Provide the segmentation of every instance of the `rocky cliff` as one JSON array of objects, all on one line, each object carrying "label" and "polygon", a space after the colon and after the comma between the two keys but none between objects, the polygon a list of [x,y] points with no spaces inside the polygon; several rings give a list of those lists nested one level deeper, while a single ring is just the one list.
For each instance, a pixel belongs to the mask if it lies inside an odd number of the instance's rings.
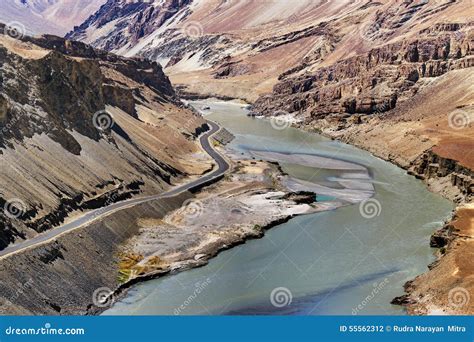
[{"label": "rocky cliff", "polygon": [[83,211],[92,209],[140,194],[159,193],[184,176],[199,174],[210,167],[205,158],[197,159],[201,149],[194,136],[205,127],[203,119],[184,107],[178,100],[169,81],[158,64],[141,59],[130,59],[95,50],[86,45],[51,36],[37,38],[0,35],[0,157],[2,165],[0,172],[0,205],[4,210],[0,211],[0,250],[17,241],[27,239],[64,222]]},{"label": "rocky cliff", "polygon": [[[450,177],[449,185],[459,189],[456,193],[445,189],[444,194],[451,199],[469,199],[472,195],[473,173],[472,160],[462,157],[462,150],[468,149],[472,144],[470,120],[473,114],[474,104],[472,94],[469,89],[474,73],[474,23],[447,23],[442,25],[438,24],[419,31],[416,37],[386,44],[358,55],[340,60],[311,72],[281,75],[279,83],[274,86],[272,94],[260,97],[254,104],[254,112],[270,117],[284,114],[294,116],[302,127],[320,132],[360,146],[399,164],[426,180]],[[457,151],[452,151],[455,143],[460,147]],[[457,81],[456,87],[448,86]]]},{"label": "rocky cliff", "polygon": [[[140,39],[149,35],[164,24],[169,19],[182,9],[192,2],[192,0],[169,0],[145,1],[108,0],[97,12],[92,15],[80,25],[75,28],[65,36],[70,39],[87,41],[96,47],[110,51],[119,49],[129,46],[134,46]],[[96,35],[91,32],[91,27],[95,30],[107,30],[107,26],[113,27],[106,35],[102,35],[96,39]]]},{"label": "rocky cliff", "polygon": [[[110,294],[121,285],[119,266],[121,259],[119,247],[138,233],[138,220],[145,218],[152,220],[162,219],[167,213],[180,207],[185,199],[192,197],[188,192],[176,197],[158,200],[138,205],[131,210],[124,210],[110,214],[106,220],[97,221],[92,224],[61,236],[50,242],[0,260],[0,272],[2,279],[0,286],[0,314],[5,315],[85,315],[97,313],[100,309],[102,296]],[[111,299],[106,305],[111,305],[113,300]]]},{"label": "rocky cliff", "polygon": [[[252,102],[271,91],[273,86],[277,85],[275,96],[289,84],[307,83],[309,77],[338,72],[321,95],[333,97],[334,102],[339,102],[338,93],[348,101],[343,104],[350,111],[366,111],[377,104],[370,103],[371,94],[364,93],[357,97],[357,84],[351,83],[338,87],[336,83],[342,79],[347,82],[350,75],[338,74],[354,62],[353,74],[359,74],[376,65],[385,64],[365,76],[363,87],[371,87],[387,110],[393,105],[397,91],[390,86],[395,76],[401,84],[394,87],[407,88],[420,77],[430,77],[444,73],[446,68],[459,67],[441,62],[446,59],[459,59],[456,54],[465,56],[468,42],[465,35],[472,21],[472,8],[469,1],[440,0],[431,2],[411,0],[402,2],[396,1],[377,2],[371,1],[357,2],[347,1],[325,2],[307,0],[296,2],[278,0],[267,2],[242,0],[229,2],[215,0],[173,1],[154,1],[144,4],[110,0],[83,24],[68,34],[69,38],[84,41],[98,47],[128,56],[139,55],[158,62],[165,67],[173,82],[187,88],[187,92],[226,97],[240,97]],[[413,69],[404,62],[421,64],[419,68]],[[417,90],[406,89],[405,97]],[[399,61],[405,68],[395,70]],[[314,82],[314,88],[319,87],[320,83]],[[458,63],[473,63],[465,60]]]},{"label": "rocky cliff", "polygon": [[309,60],[281,75],[271,94],[263,95],[255,102],[254,111],[277,120],[279,116],[293,117],[299,127],[335,138],[363,148],[406,169],[411,174],[423,180],[430,189],[459,204],[452,221],[432,236],[431,245],[438,248],[438,260],[429,267],[429,271],[406,284],[407,295],[394,300],[395,304],[405,305],[411,314],[472,314],[474,309],[471,298],[474,293],[472,282],[472,263],[474,215],[472,204],[474,189],[474,159],[471,153],[474,149],[474,92],[472,86],[474,79],[474,39],[473,6],[465,7],[467,15],[452,16],[456,7],[463,8],[463,2],[423,2],[407,1],[397,9],[388,7],[373,12],[372,21],[361,27],[360,32],[365,44],[356,44],[341,40],[332,55],[317,61]]},{"label": "rocky cliff", "polygon": [[385,45],[356,56],[338,61],[326,67],[322,67],[313,72],[295,76],[285,75],[274,88],[272,95],[260,98],[255,104],[255,110],[264,115],[269,115],[278,110],[284,110],[297,116],[303,113],[307,122],[318,118],[340,114],[343,119],[355,114],[379,114],[394,108],[399,101],[403,101],[414,96],[423,84],[424,79],[438,77],[450,71],[474,66],[472,26],[466,26],[465,30],[455,29],[451,31],[441,31],[433,36],[420,32],[417,39],[403,41]]}]

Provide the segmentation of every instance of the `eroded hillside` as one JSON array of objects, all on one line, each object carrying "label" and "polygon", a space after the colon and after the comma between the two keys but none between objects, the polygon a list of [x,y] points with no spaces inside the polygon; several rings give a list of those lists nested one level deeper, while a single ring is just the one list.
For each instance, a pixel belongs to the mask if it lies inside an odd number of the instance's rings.
[{"label": "eroded hillside", "polygon": [[139,59],[124,58],[94,50],[86,45],[51,36],[36,38],[24,37],[17,39],[0,34],[0,157],[2,166],[0,170],[0,207],[7,209],[0,212],[0,250],[14,242],[26,239],[60,224],[82,211],[100,207],[135,195],[160,193],[185,176],[201,174],[211,166],[194,137],[206,127],[202,118],[184,107],[178,100],[171,85],[158,64]]},{"label": "eroded hillside", "polygon": [[330,66],[338,61],[363,54],[373,49],[417,38],[418,32],[435,37],[439,31],[453,30],[458,25],[464,26],[472,21],[472,2],[468,0],[458,1],[439,0],[435,1],[403,1],[395,0],[379,2],[371,1],[331,1],[309,0],[295,2],[283,0],[260,1],[238,0],[224,2],[215,0],[173,1],[153,1],[149,3],[131,3],[120,0],[110,0],[85,22],[68,35],[71,39],[82,40],[94,46],[128,56],[139,55],[161,63],[174,84],[180,87],[184,92],[244,99],[253,102],[261,95],[268,94],[279,80],[313,73],[320,68]]}]

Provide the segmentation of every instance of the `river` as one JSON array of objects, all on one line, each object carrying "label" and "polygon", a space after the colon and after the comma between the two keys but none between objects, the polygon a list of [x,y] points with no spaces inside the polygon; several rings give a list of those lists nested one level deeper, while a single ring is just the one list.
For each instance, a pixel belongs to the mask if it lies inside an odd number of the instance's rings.
[{"label": "river", "polygon": [[[335,210],[297,217],[286,223],[270,229],[262,239],[249,241],[245,244],[223,252],[205,266],[140,284],[132,288],[125,297],[103,314],[108,315],[195,315],[248,314],[321,315],[354,314],[368,315],[377,314],[405,314],[403,308],[389,304],[393,298],[403,294],[403,283],[428,270],[426,266],[434,260],[433,250],[429,248],[429,237],[451,213],[452,203],[428,191],[422,182],[410,176],[403,170],[355,147],[279,124],[277,128],[267,120],[246,117],[244,106],[234,103],[198,101],[193,103],[197,109],[209,104],[206,117],[221,124],[237,137],[228,147],[240,154],[248,155],[251,150],[318,155],[352,162],[365,166],[369,171],[375,190],[375,213],[361,214],[361,206],[357,204],[348,205]],[[282,164],[283,170],[291,176],[307,181],[336,187],[341,171],[291,164]],[[319,201],[331,201],[331,197],[319,196]]]}]

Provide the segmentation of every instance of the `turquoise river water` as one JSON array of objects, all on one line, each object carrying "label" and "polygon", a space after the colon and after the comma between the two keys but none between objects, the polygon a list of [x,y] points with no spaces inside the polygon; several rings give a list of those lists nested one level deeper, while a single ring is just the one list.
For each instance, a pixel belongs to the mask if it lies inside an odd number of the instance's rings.
[{"label": "turquoise river water", "polygon": [[[263,150],[275,152],[313,154],[358,163],[368,168],[375,190],[374,200],[379,204],[376,217],[368,218],[363,216],[357,203],[330,211],[297,217],[286,223],[268,230],[264,238],[251,241],[221,253],[205,266],[143,283],[132,288],[125,297],[104,313],[108,315],[197,315],[251,314],[320,315],[347,314],[405,314],[403,308],[389,304],[393,298],[402,294],[404,282],[427,270],[427,265],[434,260],[433,251],[429,246],[429,238],[433,231],[441,226],[454,207],[450,202],[428,191],[422,182],[408,175],[405,171],[362,150],[293,128],[275,129],[268,120],[249,118],[243,106],[231,103],[199,101],[192,104],[199,108],[209,104],[206,117],[221,124],[237,137],[228,147],[241,154],[248,154],[248,150]],[[340,171],[283,163],[283,170],[292,177],[336,188]],[[331,200],[331,196],[320,196],[319,201]]]}]

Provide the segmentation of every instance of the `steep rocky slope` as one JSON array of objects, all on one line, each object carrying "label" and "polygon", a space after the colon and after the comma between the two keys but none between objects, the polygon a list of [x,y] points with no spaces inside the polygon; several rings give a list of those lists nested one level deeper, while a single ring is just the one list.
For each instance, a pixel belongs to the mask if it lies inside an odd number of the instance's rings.
[{"label": "steep rocky slope", "polygon": [[101,6],[106,0],[2,0],[1,5],[0,18],[0,22],[7,23],[29,34],[37,34],[46,33],[50,34],[63,35],[77,25],[81,23]]},{"label": "steep rocky slope", "polygon": [[110,0],[86,22],[67,35],[72,39],[84,41],[98,47],[128,56],[139,55],[160,62],[165,68],[173,83],[187,92],[228,97],[239,97],[253,102],[261,95],[272,91],[279,78],[304,74],[323,66],[329,66],[338,60],[363,53],[391,42],[401,42],[416,35],[420,31],[427,35],[435,36],[439,30],[454,30],[450,25],[465,24],[472,21],[472,7],[469,0],[459,1],[441,0],[429,2],[423,1],[330,1],[308,0],[295,2],[286,0],[256,1],[245,0],[225,1],[214,0],[172,1],[157,0],[144,3],[132,3],[120,0]]},{"label": "steep rocky slope", "polygon": [[[300,126],[358,145],[398,164],[426,179],[451,177],[445,188],[438,187],[448,198],[459,201],[470,198],[473,192],[472,173],[474,162],[470,153],[474,147],[472,120],[474,116],[474,94],[472,87],[474,76],[474,23],[452,23],[421,30],[415,38],[408,38],[387,43],[381,46],[318,68],[313,71],[290,73],[283,75],[271,94],[259,98],[254,105],[254,111],[266,116],[290,115],[298,120]],[[450,189],[451,184],[457,191]]]},{"label": "steep rocky slope", "polygon": [[0,171],[0,205],[4,210],[0,211],[0,250],[14,242],[25,239],[52,228],[85,210],[96,208],[139,194],[159,193],[185,176],[201,174],[211,166],[194,137],[207,127],[202,118],[184,107],[178,100],[171,85],[158,64],[139,59],[129,59],[94,50],[86,45],[51,36],[36,38],[24,37],[20,40],[0,34],[0,156],[2,167]]},{"label": "steep rocky slope", "polygon": [[160,62],[165,68],[175,85],[182,84],[188,92],[195,92],[255,100],[258,94],[270,91],[279,74],[293,67],[308,54],[331,49],[332,37],[322,37],[322,33],[330,33],[326,28],[316,25],[320,20],[352,10],[357,6],[349,1],[331,2],[308,0],[295,2],[286,0],[256,1],[245,0],[239,1],[201,0],[185,1],[157,0],[146,3],[131,3],[121,0],[110,0],[83,24],[68,34],[68,38],[87,42],[94,46],[128,56],[139,55]]},{"label": "steep rocky slope", "polygon": [[[149,3],[131,4],[111,0],[68,37],[82,39],[96,46],[127,55],[140,55],[163,64],[182,95],[238,97],[255,102],[254,110],[262,115],[287,114],[295,117],[302,127],[317,130],[364,147],[407,168],[420,161],[424,152],[436,145],[436,153],[445,158],[463,161],[463,166],[472,169],[472,159],[463,152],[471,149],[472,85],[474,8],[471,1],[385,1],[337,2],[306,1],[296,4],[286,1],[153,1]],[[368,130],[382,139],[387,133],[393,137],[382,145],[364,137]],[[472,190],[469,181],[456,182],[465,196]],[[460,199],[459,194],[445,190],[447,197]],[[402,122],[414,122],[419,126],[409,127]],[[444,101],[436,101],[441,95]],[[409,140],[410,144],[399,145]]]},{"label": "steep rocky slope", "polygon": [[139,233],[139,219],[160,220],[169,212],[180,207],[184,200],[191,198],[187,192],[173,198],[160,199],[135,206],[132,210],[123,210],[115,212],[103,219],[58,237],[54,240],[0,260],[0,314],[5,315],[84,315],[97,313],[98,309],[111,305],[112,300],[100,305],[102,296],[109,295],[111,291],[122,284],[119,278],[120,246],[126,244],[129,239]]}]

